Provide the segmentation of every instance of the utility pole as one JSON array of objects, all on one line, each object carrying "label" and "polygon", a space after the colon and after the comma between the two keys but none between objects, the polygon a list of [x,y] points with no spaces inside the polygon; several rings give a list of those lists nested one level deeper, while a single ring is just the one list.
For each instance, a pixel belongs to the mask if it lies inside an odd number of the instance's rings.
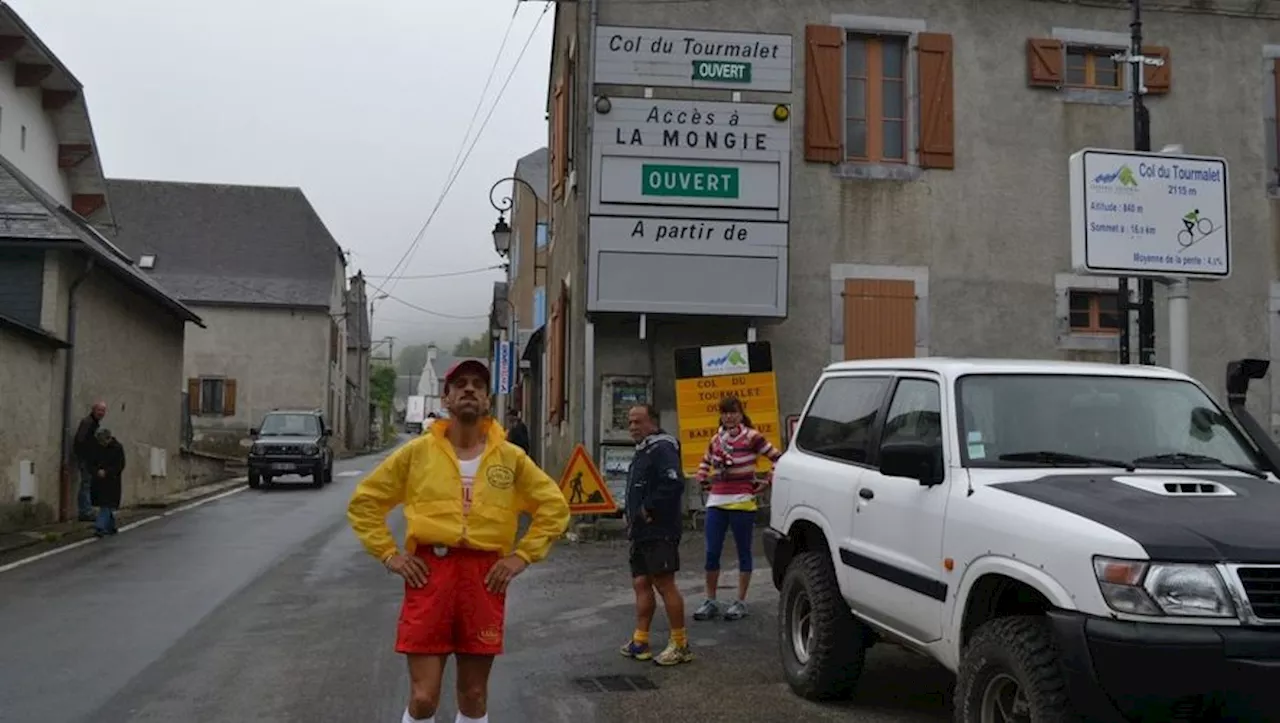
[{"label": "utility pole", "polygon": [[[1136,309],[1138,313],[1139,345],[1139,363],[1146,365],[1155,365],[1155,332],[1153,279],[1146,277],[1139,279],[1138,301],[1135,305],[1129,301],[1129,279],[1122,277],[1119,281],[1119,306],[1123,313],[1124,322],[1120,336],[1120,364],[1131,364],[1131,346],[1129,334],[1130,312]],[[1144,102],[1145,87],[1144,78],[1146,66],[1162,64],[1162,60],[1146,58],[1142,52],[1142,31],[1141,0],[1131,0],[1132,14],[1131,25],[1131,44],[1128,54],[1118,57],[1129,64],[1132,91],[1134,150],[1141,152],[1151,151],[1150,122],[1149,114]]]}]

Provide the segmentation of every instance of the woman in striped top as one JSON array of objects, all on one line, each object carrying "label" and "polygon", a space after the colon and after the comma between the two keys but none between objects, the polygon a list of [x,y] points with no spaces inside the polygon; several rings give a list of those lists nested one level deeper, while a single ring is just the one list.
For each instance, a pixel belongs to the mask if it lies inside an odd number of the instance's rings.
[{"label": "woman in striped top", "polygon": [[763,456],[776,463],[782,453],[754,428],[745,413],[741,401],[735,396],[721,398],[720,407],[721,426],[709,444],[696,476],[702,486],[709,489],[706,505],[706,599],[694,614],[694,620],[709,620],[722,614],[716,598],[720,571],[720,561],[727,531],[732,530],[739,561],[738,596],[723,613],[726,620],[738,620],[746,615],[745,603],[752,570],[752,539],[757,508],[756,495],[766,484],[757,481],[755,474],[758,458]]}]

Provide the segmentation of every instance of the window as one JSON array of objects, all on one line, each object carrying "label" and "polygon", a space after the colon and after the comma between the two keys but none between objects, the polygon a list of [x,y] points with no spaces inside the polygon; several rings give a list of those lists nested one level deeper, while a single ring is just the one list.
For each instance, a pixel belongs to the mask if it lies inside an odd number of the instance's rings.
[{"label": "window", "polygon": [[1109,291],[1094,291],[1072,290],[1069,293],[1069,323],[1072,333],[1117,334],[1123,327],[1123,314],[1119,308],[1119,292]]},{"label": "window", "polygon": [[882,436],[882,445],[896,443],[915,442],[942,447],[941,396],[939,385],[935,381],[919,379],[902,379],[898,385],[888,412]]},{"label": "window", "polygon": [[1071,87],[1119,90],[1124,89],[1124,76],[1119,63],[1112,59],[1113,55],[1124,52],[1123,50],[1086,47],[1067,46],[1066,51],[1066,85]]},{"label": "window", "polygon": [[234,416],[236,412],[236,380],[219,377],[201,377],[188,379],[188,408],[191,415],[212,416]]},{"label": "window", "polygon": [[140,268],[149,270],[154,268],[156,259],[155,254],[144,254],[140,256],[138,264]]},{"label": "window", "polygon": [[533,297],[533,329],[541,328],[546,322],[546,289],[542,285],[534,288]]},{"label": "window", "polygon": [[845,41],[845,71],[846,75],[845,110],[845,155],[851,160],[904,163],[907,158],[906,136],[907,130],[906,54],[907,40],[904,36],[873,36],[850,34]]},{"label": "window", "polygon": [[538,222],[536,226],[535,237],[535,249],[542,249],[546,247],[548,242],[548,224],[545,222]]},{"label": "window", "polygon": [[521,228],[523,224],[517,223],[513,230],[511,246],[509,252],[509,262],[510,266],[509,273],[512,280],[517,276],[520,262],[520,254],[523,243]]},{"label": "window", "polygon": [[[1239,431],[1198,386],[1186,381],[1093,375],[981,375],[963,376],[958,383],[958,420],[962,433],[964,458],[969,466],[1010,465],[1005,455],[1030,452],[1053,452],[1126,462],[1149,456],[1181,453],[1211,456],[1231,464],[1257,466],[1259,461]],[[1164,466],[1181,467],[1185,462],[1178,461]],[[1018,461],[1019,466],[1036,464]]]},{"label": "window", "polygon": [[314,437],[319,436],[324,426],[321,418],[313,414],[272,413],[265,416],[259,432],[259,437],[282,436],[297,436]]},{"label": "window", "polygon": [[812,453],[854,463],[865,464],[874,441],[871,434],[890,380],[874,377],[832,377],[822,383],[796,434],[796,443],[799,448]]}]

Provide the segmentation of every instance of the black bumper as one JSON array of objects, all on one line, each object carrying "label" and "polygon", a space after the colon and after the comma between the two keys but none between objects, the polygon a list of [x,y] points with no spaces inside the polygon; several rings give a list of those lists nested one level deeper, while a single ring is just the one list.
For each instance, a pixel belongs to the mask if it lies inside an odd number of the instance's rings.
[{"label": "black bumper", "polygon": [[784,534],[772,528],[766,528],[762,535],[764,554],[770,565],[773,584],[777,589],[781,589],[782,580],[785,575],[786,569],[794,555],[794,547],[790,539]]},{"label": "black bumper", "polygon": [[1280,716],[1280,629],[1219,627],[1127,622],[1057,611],[1049,613],[1066,668],[1072,706],[1090,721],[1176,721],[1196,711],[1237,722],[1277,720]]},{"label": "black bumper", "polygon": [[[269,476],[276,476],[293,474],[302,476],[313,475],[321,472],[325,466],[323,459],[317,458],[307,458],[303,459],[251,459],[247,462],[250,475]],[[288,464],[293,465],[293,470],[280,470],[273,468],[277,464]]]}]

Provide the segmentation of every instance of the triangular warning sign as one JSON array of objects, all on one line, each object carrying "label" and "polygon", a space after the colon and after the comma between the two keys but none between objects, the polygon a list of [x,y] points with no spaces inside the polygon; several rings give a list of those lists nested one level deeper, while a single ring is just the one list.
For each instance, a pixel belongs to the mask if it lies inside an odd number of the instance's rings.
[{"label": "triangular warning sign", "polygon": [[617,512],[618,508],[596,467],[586,452],[582,444],[577,444],[561,478],[559,486],[569,504],[571,513],[576,514],[611,514]]}]

